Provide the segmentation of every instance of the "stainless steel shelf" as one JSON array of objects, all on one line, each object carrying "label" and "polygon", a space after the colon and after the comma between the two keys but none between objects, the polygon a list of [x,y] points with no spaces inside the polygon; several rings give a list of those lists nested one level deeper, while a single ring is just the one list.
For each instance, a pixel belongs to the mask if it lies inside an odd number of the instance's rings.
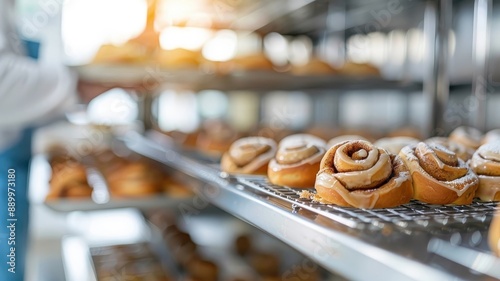
[{"label": "stainless steel shelf", "polygon": [[421,90],[421,84],[407,81],[393,81],[374,76],[319,75],[295,75],[273,71],[236,71],[224,75],[195,70],[167,70],[154,65],[145,66],[135,65],[87,64],[73,67],[85,80],[106,83],[119,83],[124,85],[142,83],[152,88],[163,87],[182,87],[194,90],[212,89],[224,91],[241,90],[266,91],[279,90],[323,89],[334,90],[364,90],[387,89],[410,89]]},{"label": "stainless steel shelf", "polygon": [[[228,212],[262,229],[293,247],[330,270],[353,280],[381,279],[386,280],[488,280],[500,278],[500,259],[493,257],[487,247],[486,235],[493,214],[498,207],[494,204],[477,202],[469,206],[441,206],[429,205],[414,201],[401,207],[381,210],[364,210],[317,204],[299,197],[296,190],[270,185],[263,177],[229,177],[212,165],[184,156],[171,147],[161,145],[141,135],[134,133],[120,139],[130,149],[178,170],[199,183],[196,188],[200,197]],[[478,266],[477,260],[487,261]],[[185,209],[198,212],[202,210]]]}]

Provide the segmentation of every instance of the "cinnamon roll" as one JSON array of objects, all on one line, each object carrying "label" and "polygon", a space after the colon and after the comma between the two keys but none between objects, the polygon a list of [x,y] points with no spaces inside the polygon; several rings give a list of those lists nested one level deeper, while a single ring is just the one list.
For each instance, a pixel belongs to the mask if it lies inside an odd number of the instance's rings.
[{"label": "cinnamon roll", "polygon": [[316,178],[315,187],[318,195],[325,201],[345,207],[372,208],[384,208],[397,206],[409,202],[413,194],[410,173],[399,156],[390,154],[386,150],[376,147],[368,141],[357,140],[359,141],[346,141],[338,144],[329,149],[321,161],[321,166]]},{"label": "cinnamon roll", "polygon": [[452,131],[449,136],[449,139],[465,146],[471,149],[475,150],[481,145],[481,141],[483,137],[483,135],[478,129],[471,127],[461,126]]},{"label": "cinnamon roll", "polygon": [[270,161],[268,169],[268,177],[270,182],[276,184],[296,188],[302,188],[311,187],[314,185],[316,173],[318,172],[321,159],[326,151],[325,146],[325,141],[314,136],[306,134],[296,134],[284,138],[279,144],[275,158]]},{"label": "cinnamon roll", "polygon": [[404,147],[399,154],[410,170],[413,182],[414,192],[414,198],[421,201],[433,204],[467,204],[471,203],[478,187],[478,178],[466,163],[458,157],[454,152],[439,144],[427,144],[421,141],[419,144]]},{"label": "cinnamon roll", "polygon": [[401,149],[406,146],[418,143],[419,141],[418,139],[411,137],[407,137],[401,136],[399,137],[392,137],[382,138],[373,143],[375,144],[374,145],[381,148],[385,149],[389,152],[393,154],[398,154]]},{"label": "cinnamon roll", "polygon": [[443,137],[433,137],[424,141],[425,143],[432,144],[437,144],[441,145],[454,152],[457,156],[458,157],[464,161],[468,161],[472,156],[474,154],[475,150],[467,147],[461,144],[451,140],[449,138]]},{"label": "cinnamon roll", "polygon": [[61,198],[90,198],[93,190],[89,185],[87,181],[87,176],[85,167],[81,164],[75,161],[66,161],[61,163],[54,163],[52,167],[53,170],[50,182],[50,190],[46,197],[46,200]]},{"label": "cinnamon roll", "polygon": [[231,145],[229,151],[223,154],[221,161],[221,169],[227,173],[244,174],[259,174],[266,175],[269,161],[274,157],[277,149],[277,145],[275,141],[271,139],[262,137],[246,137],[248,138],[243,138],[236,141]]},{"label": "cinnamon roll", "polygon": [[478,175],[479,181],[479,187],[476,193],[476,196],[485,201],[500,201],[500,141],[493,142],[482,145],[474,154],[469,164],[474,172]]}]

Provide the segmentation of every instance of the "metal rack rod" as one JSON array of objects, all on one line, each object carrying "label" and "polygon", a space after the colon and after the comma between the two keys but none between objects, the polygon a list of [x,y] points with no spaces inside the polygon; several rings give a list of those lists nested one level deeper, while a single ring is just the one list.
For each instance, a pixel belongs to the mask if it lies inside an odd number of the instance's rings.
[{"label": "metal rack rod", "polygon": [[471,112],[473,120],[472,125],[477,128],[483,131],[486,130],[487,104],[488,80],[489,41],[490,31],[490,24],[492,1],[490,0],[476,0],[474,10],[473,48],[473,60],[474,66],[473,70],[472,91],[472,97],[477,105],[477,107]]}]

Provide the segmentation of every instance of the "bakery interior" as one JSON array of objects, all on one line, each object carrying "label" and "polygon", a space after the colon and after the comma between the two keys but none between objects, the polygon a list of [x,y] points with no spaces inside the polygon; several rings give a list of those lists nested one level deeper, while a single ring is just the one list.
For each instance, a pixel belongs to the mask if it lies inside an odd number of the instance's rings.
[{"label": "bakery interior", "polygon": [[[500,151],[500,91],[500,41],[495,34],[500,25],[500,2],[491,0],[350,0],[68,0],[54,1],[57,13],[46,13],[44,1],[17,1],[22,17],[35,23],[40,13],[49,15],[44,22],[43,34],[28,32],[24,37],[45,38],[44,52],[87,80],[117,86],[84,105],[77,105],[55,121],[35,130],[29,176],[30,228],[25,280],[43,281],[176,280],[500,280],[500,187]],[[232,163],[235,154],[257,154],[244,149],[266,146],[261,155],[274,151],[276,158],[285,145],[283,138],[299,134],[299,145],[313,145],[323,155],[344,149],[378,153],[412,172],[390,172],[398,191],[386,206],[375,199],[346,199],[340,191],[341,203],[323,197],[333,188],[324,186],[334,178],[323,169],[308,173],[306,183],[287,182],[273,158],[260,173],[244,168],[251,160]],[[468,173],[461,182],[473,181],[476,189],[489,179],[490,197],[471,188],[452,191],[454,198],[437,200],[415,190],[420,178],[413,173],[412,166],[427,154],[408,157],[407,153],[428,149],[441,160],[443,153]],[[474,157],[484,155],[495,170],[480,175],[481,164],[474,164]],[[371,157],[345,152],[354,162]],[[301,178],[308,168],[300,166],[291,173]],[[440,136],[439,146],[428,139]],[[422,184],[435,190],[434,181]],[[290,150],[298,149],[292,136]],[[466,150],[464,158],[458,155],[460,148]],[[243,148],[235,148],[237,140]]]}]

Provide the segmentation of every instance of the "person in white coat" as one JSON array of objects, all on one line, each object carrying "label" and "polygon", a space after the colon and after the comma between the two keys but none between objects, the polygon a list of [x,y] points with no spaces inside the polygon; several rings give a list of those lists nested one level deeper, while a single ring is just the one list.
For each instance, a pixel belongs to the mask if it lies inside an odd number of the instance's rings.
[{"label": "person in white coat", "polygon": [[0,280],[20,281],[24,279],[25,252],[27,247],[28,217],[27,184],[28,161],[31,155],[31,128],[64,112],[79,101],[87,102],[111,87],[78,81],[78,77],[62,65],[56,66],[42,63],[27,56],[23,44],[17,35],[14,0],[0,0],[0,188],[0,265]]}]

